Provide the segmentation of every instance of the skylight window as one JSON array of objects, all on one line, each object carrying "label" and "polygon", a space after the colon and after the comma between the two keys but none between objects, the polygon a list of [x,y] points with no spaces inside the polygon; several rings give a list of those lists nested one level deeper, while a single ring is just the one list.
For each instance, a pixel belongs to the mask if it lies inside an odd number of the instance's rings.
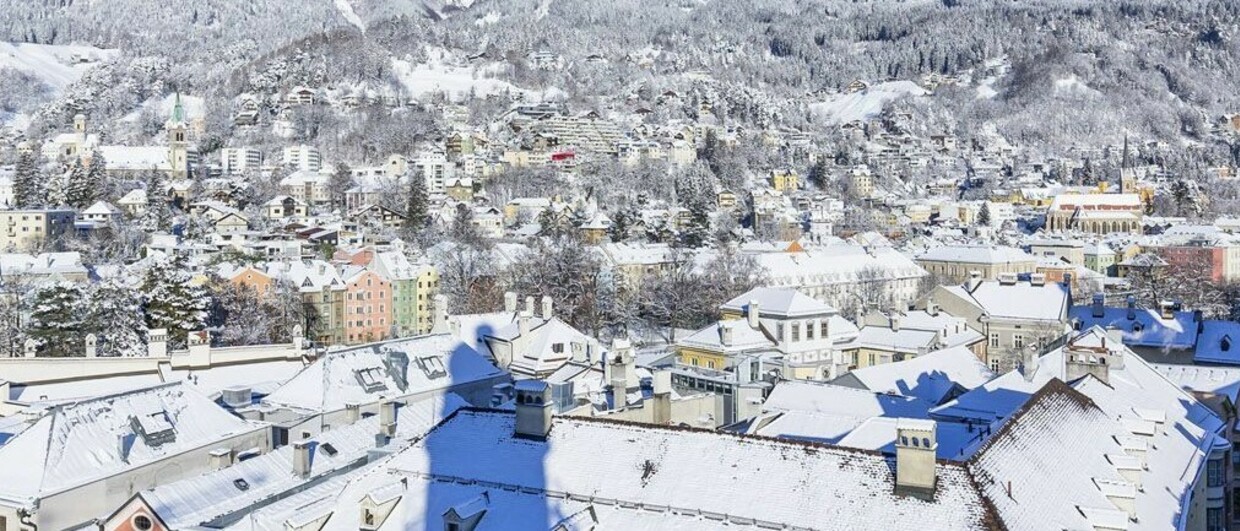
[{"label": "skylight window", "polygon": [[244,478],[238,478],[233,481],[233,485],[240,491],[247,491],[250,487],[249,483]]},{"label": "skylight window", "polygon": [[383,379],[383,370],[378,367],[371,367],[356,370],[355,375],[359,383],[367,393],[385,390],[386,386]]},{"label": "skylight window", "polygon": [[324,443],[320,445],[319,444],[319,448],[329,456],[333,457],[339,453],[337,449],[330,443]]},{"label": "skylight window", "polygon": [[419,367],[424,372],[428,379],[432,380],[446,376],[447,373],[441,358],[432,356],[417,358],[416,362]]}]

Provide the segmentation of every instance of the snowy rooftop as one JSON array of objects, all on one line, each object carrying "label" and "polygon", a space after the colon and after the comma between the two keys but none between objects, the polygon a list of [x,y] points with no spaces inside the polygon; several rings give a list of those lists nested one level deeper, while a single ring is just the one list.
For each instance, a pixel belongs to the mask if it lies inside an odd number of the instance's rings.
[{"label": "snowy rooftop", "polygon": [[916,257],[918,261],[958,262],[963,263],[999,264],[1013,264],[1018,263],[1032,265],[1035,258],[1022,250],[1014,247],[991,245],[949,245],[931,249]]},{"label": "snowy rooftop", "polygon": [[836,309],[830,306],[804,294],[793,288],[757,287],[721,305],[720,310],[745,314],[751,301],[757,301],[760,314],[765,316],[796,317],[816,316],[836,313]]},{"label": "snowy rooftop", "polygon": [[[0,447],[0,469],[4,470],[6,481],[0,482],[0,498],[24,504],[58,491],[75,487],[236,435],[266,429],[264,424],[247,421],[233,416],[196,391],[179,384],[168,384],[54,407],[25,430]],[[119,448],[118,441],[123,436],[126,441],[125,449]]]},{"label": "snowy rooftop", "polygon": [[875,365],[852,371],[840,379],[854,379],[873,392],[893,392],[901,395],[919,398],[931,404],[937,404],[957,385],[966,390],[976,388],[994,377],[992,371],[971,351],[963,347],[956,347],[933,352],[899,362]]},{"label": "snowy rooftop", "polygon": [[[502,413],[463,409],[410,449],[395,457],[391,467],[406,473],[482,480],[526,489],[611,499],[622,505],[636,503],[714,513],[784,525],[829,529],[904,527],[966,529],[983,527],[987,512],[961,467],[940,464],[937,492],[933,501],[895,495],[892,462],[880,455],[844,449],[721,434],[716,432],[654,427],[589,419],[556,418],[547,441],[541,442],[514,438],[514,416]],[[777,499],[753,495],[757,492],[784,493]],[[539,503],[537,515],[548,509]]]},{"label": "snowy rooftop", "polygon": [[982,281],[971,291],[962,286],[946,286],[942,288],[975,305],[992,317],[1018,319],[1057,321],[1066,315],[1070,299],[1067,289],[1062,284],[1049,282],[1042,286],[1037,286],[1027,282],[1018,282],[1006,285],[997,281]]},{"label": "snowy rooftop", "polygon": [[1080,323],[1080,329],[1087,329],[1094,326],[1122,331],[1124,343],[1131,346],[1154,347],[1169,349],[1191,349],[1197,342],[1197,324],[1193,312],[1175,311],[1170,319],[1164,319],[1158,310],[1139,308],[1095,307],[1091,305],[1074,306],[1069,313],[1071,319]]},{"label": "snowy rooftop", "polygon": [[343,410],[348,403],[366,404],[393,398],[421,393],[446,390],[453,386],[500,376],[502,372],[475,351],[449,334],[434,334],[372,344],[329,353],[302,371],[264,399],[264,404],[282,406],[316,412]]}]

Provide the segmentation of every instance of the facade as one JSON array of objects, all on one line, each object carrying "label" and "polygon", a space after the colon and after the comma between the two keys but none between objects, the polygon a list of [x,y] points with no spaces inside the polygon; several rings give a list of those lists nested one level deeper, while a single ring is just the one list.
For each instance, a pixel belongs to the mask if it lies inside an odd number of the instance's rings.
[{"label": "facade", "polygon": [[220,160],[221,170],[224,175],[239,175],[249,172],[257,171],[261,168],[263,160],[263,155],[261,151],[251,148],[242,147],[240,148],[223,148],[220,152]]},{"label": "facade", "polygon": [[1138,194],[1061,194],[1054,199],[1048,208],[1045,227],[1048,232],[1074,231],[1101,235],[1118,233],[1137,234],[1141,232],[1145,208]]},{"label": "facade", "polygon": [[38,209],[34,210],[16,210],[0,211],[0,249],[7,252],[35,250],[48,242],[72,232],[76,215],[73,210]]},{"label": "facade", "polygon": [[969,245],[953,245],[934,248],[918,256],[914,261],[929,273],[949,283],[958,283],[968,279],[972,272],[980,272],[983,280],[996,280],[1000,274],[1009,273],[1013,274],[1030,273],[1034,271],[1037,262],[1034,257],[1017,248],[1001,246]]},{"label": "facade", "polygon": [[391,336],[394,325],[393,316],[393,294],[392,283],[375,272],[356,266],[346,266],[341,276],[346,282],[344,335],[348,343],[365,343],[383,340]]},{"label": "facade", "polygon": [[313,172],[319,172],[322,168],[322,156],[318,149],[311,146],[303,145],[285,147],[282,152],[282,156],[281,161],[283,165],[293,167],[300,171]]}]

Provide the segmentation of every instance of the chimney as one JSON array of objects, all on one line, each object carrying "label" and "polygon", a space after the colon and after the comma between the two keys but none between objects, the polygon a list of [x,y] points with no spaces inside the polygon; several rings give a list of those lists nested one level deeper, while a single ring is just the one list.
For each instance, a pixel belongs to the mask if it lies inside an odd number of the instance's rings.
[{"label": "chimney", "polygon": [[663,370],[654,373],[653,391],[653,395],[651,399],[652,411],[652,423],[658,425],[666,425],[671,424],[671,372],[667,370]]},{"label": "chimney", "polygon": [[890,318],[890,327],[893,332],[900,332],[901,317],[900,313],[897,311],[893,311]]},{"label": "chimney", "polygon": [[732,346],[733,336],[732,323],[724,321],[718,324],[721,344],[726,347]]},{"label": "chimney", "polygon": [[897,420],[896,457],[896,494],[905,494],[920,497],[933,497],[936,485],[936,458],[937,446],[936,433],[937,423],[932,420],[902,418]]},{"label": "chimney", "polygon": [[527,296],[525,300],[525,311],[529,313],[532,317],[535,313],[535,297],[531,296]]},{"label": "chimney", "polygon": [[550,387],[547,383],[541,380],[522,380],[515,383],[516,393],[516,408],[515,437],[538,440],[546,440],[551,428],[552,418]]},{"label": "chimney", "polygon": [[532,312],[527,310],[521,312],[518,317],[518,328],[520,337],[527,337],[530,332],[530,321],[532,317]]},{"label": "chimney", "polygon": [[1030,282],[1032,286],[1038,287],[1045,286],[1046,282],[1046,278],[1045,274],[1039,273],[1035,273],[1030,276]]},{"label": "chimney", "polygon": [[516,313],[518,302],[517,293],[509,291],[504,293],[504,313]]},{"label": "chimney", "polygon": [[541,304],[542,318],[545,320],[550,320],[553,315],[553,305],[552,300],[550,296],[543,296],[541,300]]},{"label": "chimney", "polygon": [[747,307],[748,324],[750,328],[757,329],[760,327],[760,319],[761,315],[759,303],[757,300],[750,300]]},{"label": "chimney", "polygon": [[1093,295],[1091,303],[1091,316],[1094,318],[1101,318],[1105,316],[1105,295],[1101,293],[1097,293]]},{"label": "chimney", "polygon": [[933,300],[929,300],[926,305],[926,313],[931,316],[937,316],[939,313],[939,305],[935,302]]},{"label": "chimney", "polygon": [[998,279],[1001,285],[1008,286],[1015,285],[1017,281],[1017,275],[1013,273],[1002,273],[998,275]]},{"label": "chimney", "polygon": [[347,422],[351,424],[355,423],[361,419],[360,411],[360,405],[356,402],[347,402],[345,406]]},{"label": "chimney", "polygon": [[93,358],[97,357],[97,338],[95,334],[91,333],[86,336],[84,341],[85,347],[85,357],[89,358]]},{"label": "chimney", "polygon": [[390,438],[396,436],[398,418],[397,414],[399,403],[395,401],[388,401],[382,403],[380,407],[379,424],[379,432]]},{"label": "chimney", "polygon": [[218,448],[209,452],[209,468],[212,470],[219,470],[232,465],[232,450],[229,448]]},{"label": "chimney", "polygon": [[433,316],[432,333],[445,333],[449,332],[448,315],[449,317],[447,296],[443,294],[437,294],[433,297],[431,310]]},{"label": "chimney", "polygon": [[1126,318],[1129,320],[1135,320],[1135,313],[1136,299],[1134,295],[1130,295],[1126,297]]},{"label": "chimney", "polygon": [[136,438],[136,434],[130,432],[117,435],[117,447],[118,455],[122,461],[127,463],[130,451]]},{"label": "chimney", "polygon": [[148,356],[154,358],[161,358],[167,356],[167,330],[162,328],[157,329],[148,329],[147,333],[148,337]]},{"label": "chimney", "polygon": [[1160,301],[1159,307],[1160,309],[1160,315],[1161,319],[1166,320],[1174,319],[1174,314],[1176,310],[1176,304],[1170,301]]},{"label": "chimney", "polygon": [[971,293],[976,290],[982,281],[982,276],[980,271],[973,270],[969,272],[969,278],[966,282],[964,287],[965,287],[967,291]]},{"label": "chimney", "polygon": [[295,475],[300,478],[308,478],[311,472],[311,466],[312,440],[304,439],[293,443],[293,470]]}]

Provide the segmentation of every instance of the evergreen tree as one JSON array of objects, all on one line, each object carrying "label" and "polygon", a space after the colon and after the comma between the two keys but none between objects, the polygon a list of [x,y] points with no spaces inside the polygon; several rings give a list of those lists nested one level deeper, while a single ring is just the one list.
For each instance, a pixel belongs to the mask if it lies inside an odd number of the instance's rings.
[{"label": "evergreen tree", "polygon": [[[75,161],[72,166],[65,181],[64,196],[63,204],[82,210],[93,204],[99,192],[101,183],[91,181],[94,177],[89,167],[84,165],[79,161]],[[52,203],[49,195],[49,204],[58,204]]]},{"label": "evergreen tree", "polygon": [[143,228],[149,232],[160,231],[167,231],[171,229],[173,215],[167,200],[167,189],[164,174],[158,171],[151,171],[147,174],[146,184],[147,206],[140,223]]},{"label": "evergreen tree", "polygon": [[40,178],[36,155],[32,152],[22,152],[17,159],[14,175],[14,196],[15,206],[19,208],[33,208],[43,205],[44,193],[43,182]]},{"label": "evergreen tree", "polygon": [[86,306],[84,311],[85,333],[94,333],[97,338],[97,355],[102,356],[141,356],[146,354],[144,337],[146,326],[142,316],[140,301],[134,295],[132,288],[113,278],[109,278],[95,285],[86,298]]},{"label": "evergreen tree", "polygon": [[82,327],[83,329],[82,309],[83,289],[77,284],[66,282],[58,282],[38,287],[29,294],[31,312],[25,332],[28,337],[36,342],[39,355],[51,357],[84,356]]},{"label": "evergreen tree", "polygon": [[141,289],[144,300],[144,309],[147,327],[167,329],[170,347],[181,348],[186,346],[187,336],[190,331],[202,329],[207,320],[210,300],[206,290],[200,286],[191,285],[191,277],[183,258],[156,260],[146,271]]},{"label": "evergreen tree", "polygon": [[982,202],[982,204],[978,216],[977,220],[979,225],[988,226],[991,224],[991,214],[989,206],[989,202]]},{"label": "evergreen tree", "polygon": [[808,175],[808,180],[816,187],[820,190],[825,190],[828,186],[828,170],[825,156],[820,156],[815,164],[811,168]]},{"label": "evergreen tree", "polygon": [[429,221],[428,208],[428,195],[425,182],[421,175],[410,175],[409,193],[406,201],[405,224],[406,229],[413,231],[420,231],[426,227]]},{"label": "evergreen tree", "polygon": [[345,193],[354,186],[350,168],[345,163],[337,163],[331,176],[328,182],[328,189],[333,206],[340,208],[345,207]]},{"label": "evergreen tree", "polygon": [[67,197],[69,180],[73,174],[85,172],[80,163],[75,161],[66,173],[55,173],[51,175],[46,179],[45,194],[43,204],[50,207],[54,207],[67,206],[68,195]]}]

